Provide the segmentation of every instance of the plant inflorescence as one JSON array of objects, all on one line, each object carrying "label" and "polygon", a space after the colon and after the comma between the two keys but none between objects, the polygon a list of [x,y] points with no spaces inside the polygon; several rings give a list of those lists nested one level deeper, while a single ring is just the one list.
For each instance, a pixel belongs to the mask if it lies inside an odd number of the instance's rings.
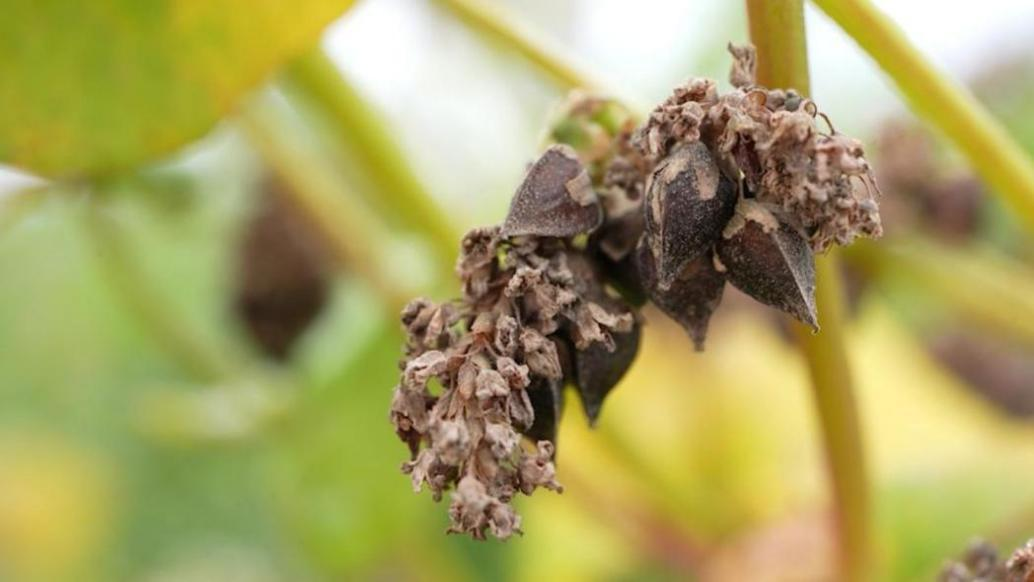
[{"label": "plant inflorescence", "polygon": [[554,462],[556,428],[567,384],[574,386],[592,423],[606,398],[636,357],[642,320],[637,308],[647,299],[685,328],[699,350],[703,350],[708,324],[728,282],[759,301],[783,311],[816,329],[814,254],[861,236],[880,236],[876,183],[858,140],[836,133],[815,104],[790,89],[768,89],[755,84],[753,47],[732,47],[732,90],[720,95],[716,81],[695,78],[680,86],[638,126],[629,111],[613,100],[577,93],[567,101],[550,132],[553,142],[529,169],[501,226],[475,229],[465,235],[456,269],[464,290],[459,300],[438,304],[422,298],[411,302],[401,315],[408,342],[391,408],[391,420],[412,456],[403,466],[417,490],[428,487],[437,501],[452,487],[451,532],[505,538],[520,530],[520,519],[510,504],[517,492],[529,494],[540,486],[559,491]]}]

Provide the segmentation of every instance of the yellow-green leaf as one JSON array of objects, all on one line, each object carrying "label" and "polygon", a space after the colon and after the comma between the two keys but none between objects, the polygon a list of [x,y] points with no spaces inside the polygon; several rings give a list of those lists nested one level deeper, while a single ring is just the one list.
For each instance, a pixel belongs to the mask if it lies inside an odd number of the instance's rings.
[{"label": "yellow-green leaf", "polygon": [[262,82],[286,60],[301,53],[316,42],[322,29],[351,5],[353,0],[100,0],[73,2],[56,0],[6,0],[0,19],[0,161],[49,176],[63,177],[99,174],[144,162],[167,153],[204,134],[235,105],[244,92]]}]

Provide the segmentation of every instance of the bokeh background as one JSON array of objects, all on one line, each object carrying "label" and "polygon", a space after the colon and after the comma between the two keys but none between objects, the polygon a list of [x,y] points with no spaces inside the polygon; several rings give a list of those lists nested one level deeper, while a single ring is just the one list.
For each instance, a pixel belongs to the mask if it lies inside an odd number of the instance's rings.
[{"label": "bokeh background", "polygon": [[[651,311],[640,356],[591,431],[575,399],[569,399],[559,438],[560,495],[544,492],[519,502],[526,535],[500,544],[444,535],[447,507],[413,491],[398,467],[407,455],[386,418],[400,354],[399,302],[418,293],[442,299],[456,292],[443,248],[466,228],[498,222],[564,91],[516,52],[478,36],[434,2],[423,0],[362,0],[326,28],[319,42],[338,82],[331,107],[302,81],[326,69],[293,65],[226,101],[226,114],[187,146],[85,178],[82,170],[51,181],[8,165],[0,173],[0,567],[0,580],[789,580],[826,580],[833,560],[827,480],[805,368],[781,317],[728,293],[704,353],[696,354],[680,329]],[[840,130],[863,139],[882,183],[887,240],[844,255],[852,307],[848,332],[873,483],[875,534],[881,580],[928,580],[975,535],[1009,548],[1034,535],[1034,250],[1016,222],[949,147],[910,114],[872,62],[820,12],[809,10],[807,20],[814,97]],[[496,0],[497,4],[635,103],[649,105],[690,76],[727,77],[726,42],[747,40],[742,4],[717,0]],[[1027,149],[1034,152],[1034,4],[1017,0],[971,2],[877,1],[930,59],[967,84]],[[0,130],[43,136],[18,143],[35,151],[58,150],[51,127],[11,105],[38,102],[46,115],[50,94],[81,91],[76,81],[48,87],[46,69],[74,63],[76,46],[112,42],[85,77],[113,69],[135,44],[91,33],[91,21],[32,12],[31,3],[9,0],[6,55],[53,55],[33,63],[37,77],[0,58]],[[116,137],[142,105],[124,100],[141,78],[128,76],[101,95],[83,93],[83,118],[125,108],[88,130]],[[227,1],[215,3],[240,34],[291,27],[292,11],[260,24]],[[97,10],[127,11],[122,24],[171,18],[169,2],[97,4]],[[195,52],[217,79],[240,64]],[[164,56],[132,53],[159,76]],[[62,155],[86,161],[93,153],[82,147]],[[150,118],[179,114],[156,105]],[[311,50],[292,40],[289,56]],[[262,35],[245,46],[277,44]]]}]

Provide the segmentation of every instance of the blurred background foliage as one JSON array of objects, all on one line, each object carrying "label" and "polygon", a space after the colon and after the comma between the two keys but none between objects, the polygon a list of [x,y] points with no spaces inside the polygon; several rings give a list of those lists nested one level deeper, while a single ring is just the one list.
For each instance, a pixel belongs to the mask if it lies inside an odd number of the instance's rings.
[{"label": "blurred background foliage", "polygon": [[[497,41],[475,35],[438,2],[366,0],[342,16],[351,2],[115,1],[76,4],[6,0],[0,26],[0,160],[11,165],[0,186],[0,404],[0,580],[307,580],[340,579],[515,580],[815,580],[828,576],[833,558],[826,480],[805,369],[781,319],[733,295],[716,319],[707,352],[697,356],[680,330],[649,312],[642,354],[591,431],[578,407],[567,407],[560,437],[559,472],[566,491],[522,500],[526,535],[503,544],[443,535],[446,508],[412,492],[397,468],[406,455],[386,419],[402,341],[395,314],[409,295],[452,295],[451,262],[460,230],[498,221],[563,92],[554,77]],[[815,97],[842,130],[863,137],[883,182],[887,241],[858,247],[845,257],[853,310],[848,337],[873,475],[879,579],[928,579],[974,535],[1012,548],[1034,532],[1034,256],[1028,235],[946,145],[896,105],[876,73],[818,13],[809,13]],[[652,103],[689,74],[725,78],[725,42],[747,37],[741,5],[722,2],[534,2],[495,2],[638,103]],[[1005,26],[1016,3],[990,3],[949,63],[1029,151],[1034,151],[1034,68],[1024,31]]]}]

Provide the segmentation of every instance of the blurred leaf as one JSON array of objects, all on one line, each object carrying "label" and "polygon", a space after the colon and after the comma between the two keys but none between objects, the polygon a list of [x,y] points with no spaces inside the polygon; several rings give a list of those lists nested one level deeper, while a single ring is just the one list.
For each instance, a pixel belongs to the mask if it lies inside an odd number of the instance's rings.
[{"label": "blurred leaf", "polygon": [[170,151],[202,135],[235,105],[242,93],[258,84],[281,64],[315,43],[322,28],[351,5],[353,0],[318,0],[301,3],[278,0],[214,0],[206,3],[187,0],[106,0],[95,2],[15,0],[6,4],[0,30],[0,160],[43,174],[62,176],[100,173],[142,162]]}]

